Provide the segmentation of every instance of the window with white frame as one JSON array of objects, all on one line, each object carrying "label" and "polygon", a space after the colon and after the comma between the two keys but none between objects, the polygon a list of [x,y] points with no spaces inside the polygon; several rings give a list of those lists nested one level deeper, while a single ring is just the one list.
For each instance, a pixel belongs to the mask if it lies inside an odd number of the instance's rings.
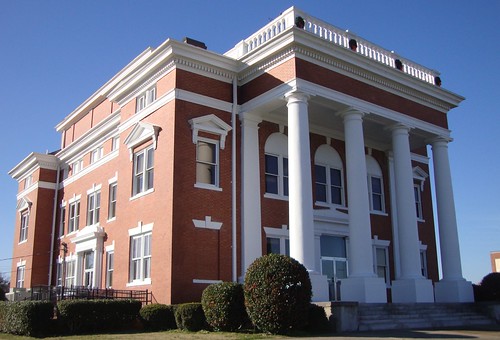
[{"label": "window with white frame", "polygon": [[59,237],[61,237],[64,235],[65,231],[66,210],[66,207],[62,205],[60,215],[59,232]]},{"label": "window with white frame", "polygon": [[115,182],[109,184],[109,192],[108,213],[108,220],[112,219],[116,217],[117,194],[117,183]]},{"label": "window with white frame", "polygon": [[76,160],[78,161],[73,162],[72,167],[72,174],[75,175],[80,172],[83,168],[83,159]]},{"label": "window with white frame", "polygon": [[133,183],[133,196],[146,192],[149,190],[153,189],[154,175],[154,149],[153,145],[150,146],[135,153],[134,154],[134,160]]},{"label": "window with white frame", "polygon": [[93,225],[99,223],[100,211],[100,204],[101,194],[100,190],[98,190],[87,195],[87,225]]},{"label": "window with white frame", "polygon": [[79,228],[80,210],[80,200],[77,200],[69,204],[69,218],[68,229],[68,233],[76,232]]},{"label": "window with white frame", "polygon": [[141,93],[136,99],[136,112],[140,111],[151,104],[152,102],[156,100],[156,85]]},{"label": "window with white frame", "polygon": [[200,184],[210,185],[217,187],[219,186],[219,169],[218,142],[208,139],[203,138],[199,138],[196,147],[196,182]]},{"label": "window with white frame", "polygon": [[421,268],[421,272],[423,277],[428,278],[427,259],[426,249],[420,249]]},{"label": "window with white frame", "polygon": [[87,251],[83,253],[83,286],[86,287],[90,288],[94,286],[94,251]]},{"label": "window with white frame", "polygon": [[33,177],[34,176],[30,175],[29,176],[25,178],[24,183],[24,189],[28,188],[32,183],[33,179]]},{"label": "window with white frame", "polygon": [[288,197],[289,186],[288,179],[288,141],[286,136],[281,133],[273,133],[267,138],[265,146],[265,190],[266,194],[275,195],[281,197]]},{"label": "window with white frame", "polygon": [[414,185],[414,189],[415,201],[416,211],[417,219],[419,220],[423,220],[423,216],[422,203],[420,187],[419,185]]},{"label": "window with white frame", "polygon": [[390,283],[389,259],[388,254],[388,248],[386,247],[374,247],[375,253],[375,271],[378,277],[379,277],[384,279],[387,285],[391,284]]},{"label": "window with white frame", "polygon": [[382,171],[377,161],[370,155],[366,155],[366,162],[368,178],[368,186],[369,196],[370,210],[373,212],[385,212],[384,191]]},{"label": "window with white frame", "polygon": [[320,146],[315,153],[315,186],[316,202],[344,206],[344,202],[343,169],[343,164],[339,154],[330,146],[325,144]]},{"label": "window with white frame", "polygon": [[24,265],[22,265],[17,267],[16,278],[16,288],[24,288],[25,276],[26,266]]},{"label": "window with white frame", "polygon": [[119,136],[115,137],[113,137],[112,140],[112,148],[111,146],[112,151],[118,150],[119,146]]},{"label": "window with white frame", "polygon": [[287,227],[288,226],[284,225],[280,228],[276,228],[266,227],[264,228],[266,235],[266,244],[267,254],[280,254],[290,256],[289,232]]},{"label": "window with white frame", "polygon": [[132,236],[130,239],[130,282],[139,282],[144,281],[151,278],[151,241],[152,233],[148,232],[143,234]]},{"label": "window with white frame", "polygon": [[58,287],[62,286],[63,281],[62,275],[63,277],[63,263],[62,261],[58,261],[57,264],[57,269],[56,282],[56,286]]},{"label": "window with white frame", "polygon": [[106,254],[106,288],[111,288],[113,284],[113,280],[114,262],[114,251],[108,251]]},{"label": "window with white frame", "polygon": [[28,236],[29,213],[29,210],[26,210],[21,213],[20,233],[19,238],[19,242],[22,242],[27,240]]},{"label": "window with white frame", "polygon": [[70,287],[76,285],[76,262],[75,258],[70,260],[66,260],[66,264],[65,277],[64,281],[66,287]]},{"label": "window with white frame", "polygon": [[91,152],[91,163],[94,163],[101,159],[103,156],[103,147],[101,146],[99,147],[98,147]]}]

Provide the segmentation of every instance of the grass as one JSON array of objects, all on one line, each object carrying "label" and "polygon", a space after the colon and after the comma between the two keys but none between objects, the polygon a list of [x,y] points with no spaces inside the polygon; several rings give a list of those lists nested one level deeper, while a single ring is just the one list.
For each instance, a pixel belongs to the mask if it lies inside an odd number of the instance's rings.
[{"label": "grass", "polygon": [[[63,339],[78,340],[92,340],[97,339],[101,340],[122,339],[145,339],[149,340],[170,339],[203,339],[207,340],[214,339],[225,339],[229,340],[233,339],[237,340],[241,339],[245,340],[262,339],[276,339],[281,337],[260,333],[241,333],[219,332],[210,332],[206,331],[194,332],[175,330],[170,331],[156,332],[126,332],[103,334],[65,336],[47,337],[42,339],[49,340]],[[35,338],[0,333],[0,339],[23,340],[32,340]]]}]

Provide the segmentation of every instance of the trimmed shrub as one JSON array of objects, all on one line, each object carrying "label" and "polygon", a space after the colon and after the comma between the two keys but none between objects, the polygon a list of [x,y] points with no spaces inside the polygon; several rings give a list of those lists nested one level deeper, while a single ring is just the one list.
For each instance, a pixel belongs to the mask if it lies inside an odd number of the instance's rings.
[{"label": "trimmed shrub", "polygon": [[312,333],[324,333],[332,331],[332,326],[329,321],[326,315],[324,308],[315,304],[310,304],[308,314],[308,323],[306,327],[306,330]]},{"label": "trimmed shrub", "polygon": [[50,328],[54,313],[54,307],[51,302],[41,301],[22,301],[18,302],[4,302],[0,303],[0,331],[7,333],[20,335],[33,336],[39,336],[47,334]]},{"label": "trimmed shrub", "polygon": [[175,318],[178,329],[191,331],[195,332],[204,329],[206,325],[206,321],[205,317],[201,303],[184,303],[176,306],[175,311]]},{"label": "trimmed shrub", "polygon": [[477,301],[500,301],[500,273],[494,272],[484,276],[479,286],[473,286],[475,299]]},{"label": "trimmed shrub", "polygon": [[245,309],[244,300],[243,287],[241,284],[232,282],[224,282],[210,285],[203,291],[201,301],[203,309],[208,325],[216,331],[233,331],[242,327],[248,320],[248,316]]},{"label": "trimmed shrub", "polygon": [[63,327],[71,333],[89,333],[103,330],[131,328],[131,322],[138,318],[141,305],[141,301],[131,300],[64,300],[57,303],[58,313],[58,317]]},{"label": "trimmed shrub", "polygon": [[270,254],[258,259],[251,264],[246,273],[244,288],[245,303],[249,317],[253,324],[262,331],[277,334],[285,334],[293,330],[299,330],[306,326],[308,319],[308,312],[312,294],[311,282],[306,268],[296,260],[284,255]]},{"label": "trimmed shrub", "polygon": [[176,324],[175,315],[175,310],[174,306],[170,305],[160,304],[150,304],[142,307],[139,313],[142,320],[146,329],[151,330],[166,330],[173,329],[177,328]]}]

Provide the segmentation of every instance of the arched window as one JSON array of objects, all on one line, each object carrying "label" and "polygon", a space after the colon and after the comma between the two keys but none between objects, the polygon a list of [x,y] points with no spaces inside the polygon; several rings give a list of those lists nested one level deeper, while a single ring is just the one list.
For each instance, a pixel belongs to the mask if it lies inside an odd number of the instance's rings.
[{"label": "arched window", "polygon": [[267,138],[265,145],[265,192],[271,196],[288,197],[288,140],[286,135],[279,133],[273,133]]},{"label": "arched window", "polygon": [[370,209],[373,212],[385,212],[384,195],[384,191],[382,171],[377,161],[370,155],[366,155],[366,161],[368,180],[368,189],[369,193]]},{"label": "arched window", "polygon": [[343,180],[343,164],[340,156],[336,150],[330,146],[325,144],[320,146],[316,151],[314,160],[315,164],[315,184],[316,202],[343,206],[345,205],[345,200]]}]

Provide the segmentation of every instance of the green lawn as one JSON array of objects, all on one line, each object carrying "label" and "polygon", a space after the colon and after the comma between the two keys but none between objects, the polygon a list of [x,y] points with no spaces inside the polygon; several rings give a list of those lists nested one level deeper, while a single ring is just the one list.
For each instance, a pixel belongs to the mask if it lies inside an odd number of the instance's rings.
[{"label": "green lawn", "polygon": [[[242,339],[246,340],[257,339],[276,339],[281,337],[276,336],[259,333],[259,334],[234,333],[222,332],[209,332],[205,331],[195,332],[190,332],[175,330],[170,331],[160,332],[136,332],[130,332],[106,334],[90,335],[60,336],[62,337],[48,337],[43,339],[50,340],[60,339],[81,340],[90,340],[97,339],[101,340],[116,339],[145,339],[149,340],[170,339],[229,339]],[[33,338],[0,333],[0,339],[22,340],[27,339],[33,340]]]}]

